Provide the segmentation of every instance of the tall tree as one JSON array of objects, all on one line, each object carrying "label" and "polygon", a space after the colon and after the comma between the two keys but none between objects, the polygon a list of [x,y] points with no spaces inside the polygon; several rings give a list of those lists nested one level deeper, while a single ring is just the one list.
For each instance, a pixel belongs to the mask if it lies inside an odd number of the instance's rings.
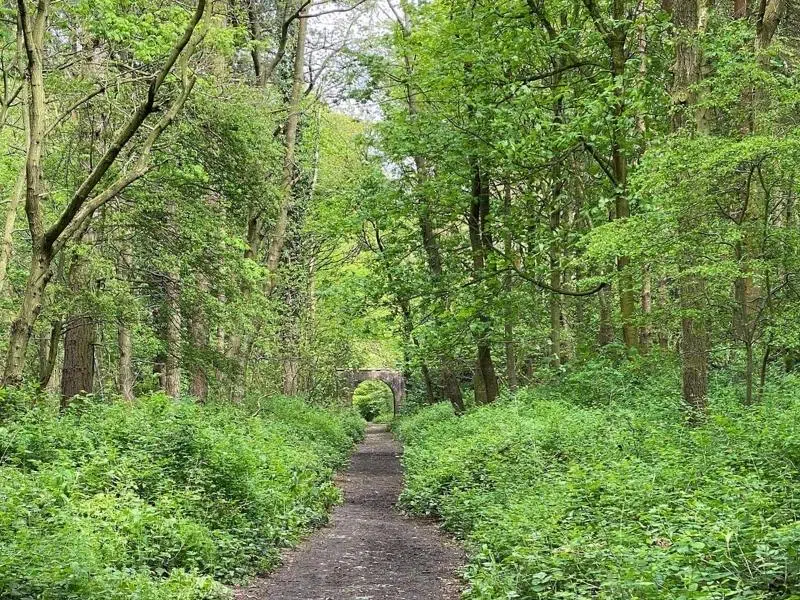
[{"label": "tall tree", "polygon": [[[195,79],[189,72],[188,61],[200,38],[194,34],[206,11],[206,0],[200,0],[183,33],[170,50],[166,59],[152,76],[144,97],[127,120],[116,133],[112,142],[90,172],[75,189],[65,208],[48,228],[45,223],[42,200],[46,194],[42,160],[48,133],[44,74],[45,70],[47,24],[52,8],[50,0],[40,0],[34,9],[27,0],[17,0],[18,23],[24,42],[26,58],[26,82],[28,99],[25,208],[31,240],[30,270],[20,308],[11,327],[3,380],[7,386],[21,383],[27,349],[33,327],[42,305],[42,296],[52,276],[51,267],[54,259],[77,233],[81,231],[96,211],[148,172],[150,155],[156,141],[177,116],[192,90]],[[149,117],[157,108],[156,100],[169,75],[180,59],[183,73],[181,89],[142,140],[133,141]],[[107,181],[106,176],[125,150],[130,150],[131,166]]]}]

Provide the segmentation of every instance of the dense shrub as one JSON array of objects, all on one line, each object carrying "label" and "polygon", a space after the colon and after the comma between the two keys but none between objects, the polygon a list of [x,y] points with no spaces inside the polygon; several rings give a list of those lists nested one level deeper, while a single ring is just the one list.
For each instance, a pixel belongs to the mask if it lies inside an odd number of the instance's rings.
[{"label": "dense shrub", "polygon": [[368,421],[375,421],[388,422],[393,415],[393,394],[390,388],[384,383],[377,381],[363,381],[355,390],[353,394],[353,405],[358,410],[362,417]]},{"label": "dense shrub", "polygon": [[[457,419],[446,405],[431,407],[401,421],[396,428],[405,442],[406,487],[401,502],[412,511],[440,515],[446,527],[465,539],[471,555],[468,598],[482,600],[508,598],[543,599],[651,599],[795,599],[800,598],[800,402],[796,379],[770,394],[761,405],[745,409],[721,389],[706,424],[687,428],[683,414],[664,378],[629,387],[623,380],[637,373],[617,373],[610,381],[626,393],[608,397],[609,383],[595,380],[597,370],[611,367],[594,364],[590,375],[572,375],[560,386],[525,391]],[[572,397],[582,388],[595,399]]]},{"label": "dense shrub", "polygon": [[296,399],[252,400],[247,408],[173,401],[158,394],[129,405],[85,403],[60,416],[44,406],[20,414],[0,427],[0,598],[93,599],[192,599],[225,597],[227,593],[219,582],[231,582],[274,565],[278,549],[293,544],[304,531],[323,522],[331,505],[338,500],[338,492],[331,482],[332,470],[344,461],[354,441],[360,434],[363,422],[354,412],[336,414],[309,407]]}]

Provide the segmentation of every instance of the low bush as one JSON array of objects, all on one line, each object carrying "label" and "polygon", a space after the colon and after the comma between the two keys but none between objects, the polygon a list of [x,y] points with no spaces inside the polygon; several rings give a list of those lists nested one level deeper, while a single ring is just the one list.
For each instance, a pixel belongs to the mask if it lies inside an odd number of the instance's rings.
[{"label": "low bush", "polygon": [[253,400],[245,407],[216,404],[201,405],[157,395],[129,404],[79,403],[60,417],[47,406],[18,413],[0,427],[0,597],[12,599],[209,599],[229,596],[223,585],[274,566],[279,549],[295,543],[304,532],[326,520],[328,510],[340,497],[331,482],[333,470],[344,462],[364,423],[353,411],[335,413],[312,408],[298,400],[280,398]]},{"label": "low bush", "polygon": [[[471,559],[466,574],[470,585],[466,597],[474,600],[523,599],[800,599],[800,399],[797,379],[768,394],[761,405],[744,408],[725,390],[718,390],[706,424],[688,428],[672,387],[675,373],[630,385],[624,379],[641,375],[624,371],[609,379],[621,394],[608,396],[609,384],[592,382],[601,366],[594,364],[591,375],[572,374],[561,385],[525,390],[456,419],[447,405],[434,406],[401,420],[395,429],[405,442],[406,487],[401,503],[413,512],[439,515],[447,528],[465,540]],[[590,398],[573,396],[584,388]]]}]

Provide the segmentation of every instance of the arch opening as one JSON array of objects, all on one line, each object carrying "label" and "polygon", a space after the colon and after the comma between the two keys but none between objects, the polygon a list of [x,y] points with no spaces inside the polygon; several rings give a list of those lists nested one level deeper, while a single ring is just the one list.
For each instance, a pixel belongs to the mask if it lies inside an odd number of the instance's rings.
[{"label": "arch opening", "polygon": [[357,385],[353,391],[352,400],[353,405],[367,422],[386,422],[394,415],[395,392],[388,383],[380,380],[364,380]]},{"label": "arch opening", "polygon": [[348,401],[352,401],[353,394],[357,386],[364,381],[379,381],[384,383],[391,389],[393,396],[393,404],[392,411],[395,416],[398,413],[405,399],[406,387],[405,378],[401,372],[391,369],[368,369],[364,370],[339,370],[339,374],[341,385],[340,389],[343,399]]}]

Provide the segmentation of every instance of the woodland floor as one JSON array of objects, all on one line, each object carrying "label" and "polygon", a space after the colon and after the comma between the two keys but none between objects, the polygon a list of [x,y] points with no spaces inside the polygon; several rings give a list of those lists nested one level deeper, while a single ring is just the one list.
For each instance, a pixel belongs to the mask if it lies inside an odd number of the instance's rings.
[{"label": "woodland floor", "polygon": [[345,497],[344,504],[335,509],[329,526],[317,532],[299,547],[286,555],[283,565],[271,575],[235,592],[236,600],[455,600],[459,597],[459,584],[456,571],[463,561],[462,553],[454,543],[441,533],[433,522],[403,515],[394,506],[402,487],[402,471],[399,459],[401,446],[383,426],[369,425],[365,439],[353,456],[349,468],[338,480]]}]

